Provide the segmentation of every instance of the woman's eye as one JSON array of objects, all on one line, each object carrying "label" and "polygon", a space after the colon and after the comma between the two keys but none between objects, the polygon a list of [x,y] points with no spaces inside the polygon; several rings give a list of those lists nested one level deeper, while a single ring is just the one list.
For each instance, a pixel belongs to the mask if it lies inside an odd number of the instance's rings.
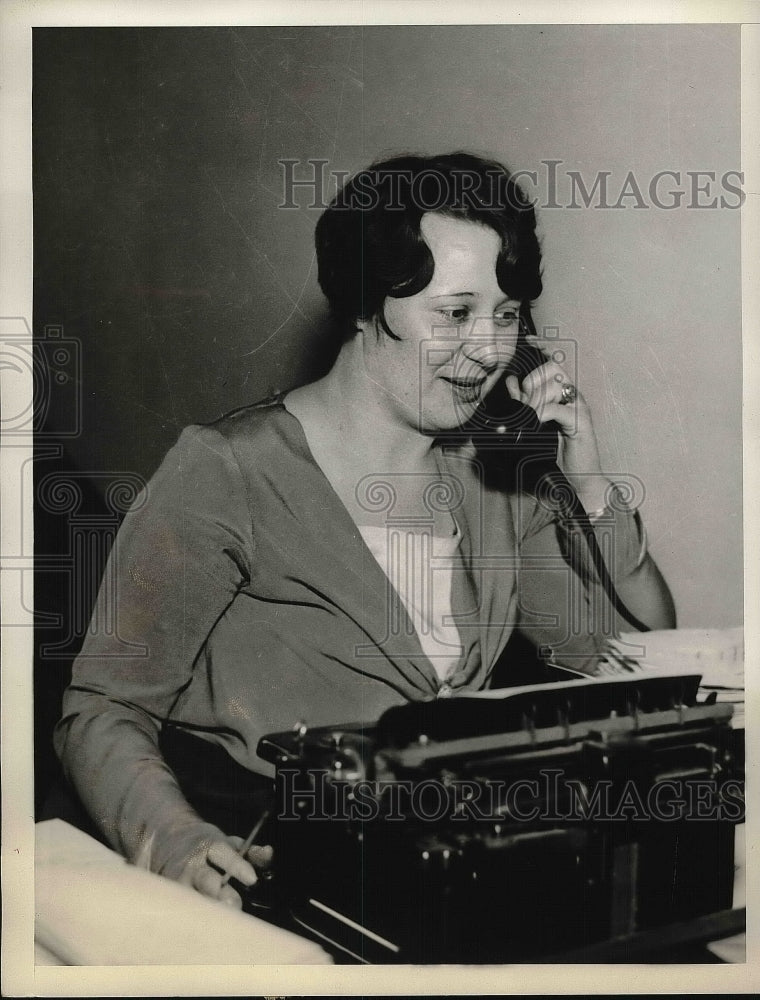
[{"label": "woman's eye", "polygon": [[437,311],[445,318],[447,322],[454,324],[463,323],[467,321],[469,317],[469,308],[462,306],[456,306],[454,307],[442,308]]},{"label": "woman's eye", "polygon": [[519,323],[519,315],[515,312],[510,310],[508,311],[504,311],[496,314],[495,320],[500,327],[510,327]]},{"label": "woman's eye", "polygon": [[[470,307],[457,305],[449,307],[442,307],[437,310],[438,314],[442,316],[448,324],[455,325],[462,325],[472,320],[472,315]],[[494,323],[501,328],[511,328],[519,323],[519,314],[513,310],[509,309],[498,312],[494,314]]]}]

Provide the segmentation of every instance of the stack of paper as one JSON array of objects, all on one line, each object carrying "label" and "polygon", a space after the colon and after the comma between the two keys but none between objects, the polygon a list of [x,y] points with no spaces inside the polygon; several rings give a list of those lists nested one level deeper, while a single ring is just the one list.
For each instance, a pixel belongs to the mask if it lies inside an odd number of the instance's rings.
[{"label": "stack of paper", "polygon": [[56,818],[36,825],[35,936],[41,963],[89,966],[137,965],[207,965],[320,964],[332,961],[320,946],[297,935],[204,896],[188,887],[135,867],[81,831]]},{"label": "stack of paper", "polygon": [[743,725],[744,703],[744,648],[742,628],[725,629],[682,629],[654,631],[646,633],[624,633],[609,642],[611,662],[627,664],[628,669],[666,673],[700,674],[702,678],[700,690],[706,693],[715,692],[718,702],[729,702],[735,706],[734,725]]}]

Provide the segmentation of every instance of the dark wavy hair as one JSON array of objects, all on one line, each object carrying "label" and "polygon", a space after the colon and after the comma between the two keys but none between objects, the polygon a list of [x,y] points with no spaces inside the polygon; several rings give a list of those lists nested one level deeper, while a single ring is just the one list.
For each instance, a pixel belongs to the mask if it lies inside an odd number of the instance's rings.
[{"label": "dark wavy hair", "polygon": [[384,320],[383,303],[387,297],[401,298],[415,295],[431,282],[435,260],[419,229],[422,216],[430,211],[488,226],[498,234],[502,245],[496,261],[496,277],[502,291],[523,303],[522,324],[533,330],[529,304],[542,293],[541,260],[534,209],[504,165],[463,151],[437,156],[404,155],[376,162],[348,180],[319,219],[315,234],[319,282],[345,340],[356,332],[356,321],[377,318],[386,334],[397,339]]}]

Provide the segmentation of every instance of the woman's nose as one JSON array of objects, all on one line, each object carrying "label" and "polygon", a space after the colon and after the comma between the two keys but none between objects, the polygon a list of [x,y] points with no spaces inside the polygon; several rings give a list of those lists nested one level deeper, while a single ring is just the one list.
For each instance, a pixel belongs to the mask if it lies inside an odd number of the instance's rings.
[{"label": "woman's nose", "polygon": [[460,348],[460,355],[462,364],[479,366],[489,372],[502,364],[507,364],[514,354],[516,338],[504,337],[504,330],[498,330],[494,327],[490,335],[484,324],[477,337],[469,337],[462,344]]}]

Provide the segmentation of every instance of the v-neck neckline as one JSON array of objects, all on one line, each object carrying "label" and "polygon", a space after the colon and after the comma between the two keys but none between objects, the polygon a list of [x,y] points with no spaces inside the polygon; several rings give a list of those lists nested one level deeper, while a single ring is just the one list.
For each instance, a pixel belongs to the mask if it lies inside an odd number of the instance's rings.
[{"label": "v-neck neckline", "polygon": [[[389,585],[397,596],[399,613],[404,617],[405,630],[415,647],[413,655],[406,654],[406,659],[426,678],[434,694],[449,689],[449,681],[467,669],[471,648],[463,641],[463,652],[457,667],[445,680],[439,676],[432,662],[423,649],[417,631],[401,597],[397,593],[364,538],[358,525],[314,455],[301,420],[285,404],[286,392],[282,392],[271,400],[288,418],[304,456],[326,485],[335,507],[339,510],[352,538],[364,555],[363,566],[369,559],[376,582],[370,584],[375,593],[386,595]],[[469,575],[464,557],[465,533],[460,522],[452,516],[460,536],[457,550],[462,558],[462,573]],[[456,617],[463,607],[458,599],[461,595],[461,585],[452,585],[452,609]],[[439,450],[436,459],[437,468],[442,475],[450,473],[445,455]]]},{"label": "v-neck neckline", "polygon": [[[352,525],[357,530],[368,526],[357,521],[331,480],[324,468],[317,458],[311,443],[305,426],[300,417],[289,408],[285,401],[290,392],[284,391],[271,398],[273,402],[280,406],[295,422],[302,446],[308,457],[313,464],[319,471],[333,494],[347,515]],[[433,450],[433,460],[437,475],[443,479],[452,475],[441,447],[434,445]],[[463,529],[450,509],[449,513],[454,529],[452,536],[461,536]],[[449,538],[448,534],[434,537]]]}]

